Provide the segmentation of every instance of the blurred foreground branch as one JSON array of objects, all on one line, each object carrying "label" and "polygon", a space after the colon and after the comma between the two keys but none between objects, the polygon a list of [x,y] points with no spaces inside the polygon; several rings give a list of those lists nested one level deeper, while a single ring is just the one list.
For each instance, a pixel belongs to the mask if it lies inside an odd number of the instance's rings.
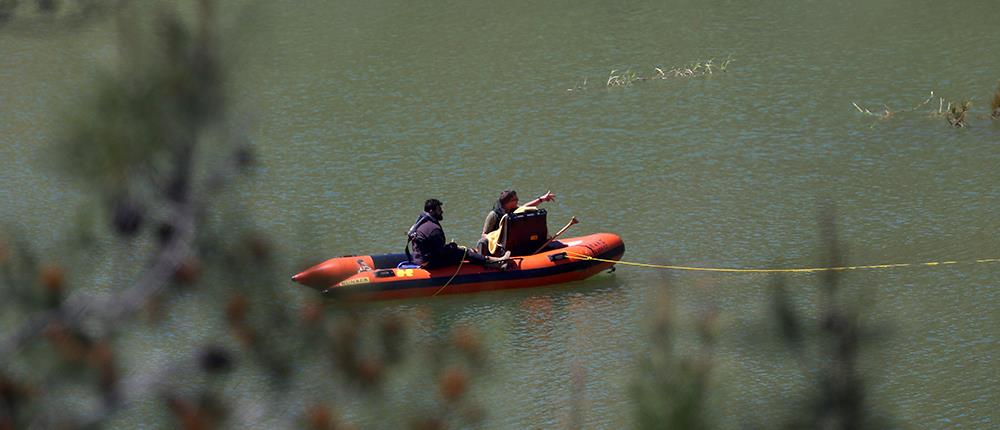
[{"label": "blurred foreground branch", "polygon": [[[139,4],[117,11],[121,65],[101,76],[83,98],[82,105],[63,117],[65,128],[50,153],[61,155],[57,171],[70,175],[96,201],[111,236],[102,243],[125,250],[129,261],[112,261],[112,271],[96,269],[95,278],[111,280],[109,288],[80,281],[80,288],[69,292],[75,272],[53,263],[68,254],[86,253],[78,258],[90,265],[104,256],[96,245],[62,247],[55,253],[38,253],[17,236],[9,243],[0,236],[0,292],[10,299],[2,303],[5,328],[0,338],[0,428],[89,428],[118,424],[123,414],[151,405],[176,426],[191,429],[262,426],[262,419],[279,427],[338,428],[344,425],[335,408],[337,399],[373,398],[373,404],[385,401],[381,389],[405,362],[423,359],[431,363],[419,385],[430,388],[412,408],[390,417],[371,417],[372,421],[422,428],[467,427],[481,421],[485,414],[467,393],[484,368],[485,353],[477,330],[458,327],[451,339],[418,349],[410,343],[405,320],[393,317],[365,321],[348,306],[311,298],[298,305],[284,302],[274,290],[286,277],[276,271],[274,249],[236,197],[224,192],[255,167],[248,139],[231,123],[236,116],[224,92],[229,72],[215,21],[214,1],[196,1],[193,17]],[[198,309],[199,319],[182,323],[195,325],[206,334],[177,333],[179,327],[163,325],[163,319],[189,307]],[[0,12],[16,10],[8,19],[33,20],[9,1],[0,4]],[[164,338],[177,336],[183,345],[163,346]],[[317,364],[318,370],[302,375],[302,363]],[[128,348],[136,335],[146,341],[140,349]],[[252,374],[234,380],[237,368]],[[174,358],[165,363],[161,348]],[[302,389],[318,384],[323,390]]]},{"label": "blurred foreground branch", "polygon": [[[792,356],[789,368],[806,381],[805,390],[768,408],[764,417],[761,410],[727,411],[732,415],[741,416],[763,428],[820,429],[847,429],[886,428],[886,423],[875,414],[866,396],[866,380],[859,370],[862,358],[861,351],[874,337],[875,331],[861,326],[860,309],[846,305],[841,285],[844,274],[838,271],[822,272],[819,288],[819,306],[814,316],[797,310],[795,297],[789,294],[783,277],[774,278],[769,316],[766,321],[767,332],[776,333],[781,348]],[[683,327],[674,316],[677,302],[665,294],[659,306],[651,337],[652,349],[648,358],[643,360],[633,394],[638,404],[637,422],[641,428],[683,429],[716,427],[714,412],[708,401],[713,387],[722,386],[710,383],[715,365],[714,354],[718,315],[714,305],[696,306],[695,347],[687,354],[678,339],[685,336]],[[825,267],[844,266],[844,250],[838,239],[832,210],[827,210],[821,222],[826,256]],[[790,381],[775,381],[770,383],[782,392],[791,391]],[[779,356],[767,356],[767,361],[783,359]],[[753,333],[739,333],[734,335],[744,337]]]}]

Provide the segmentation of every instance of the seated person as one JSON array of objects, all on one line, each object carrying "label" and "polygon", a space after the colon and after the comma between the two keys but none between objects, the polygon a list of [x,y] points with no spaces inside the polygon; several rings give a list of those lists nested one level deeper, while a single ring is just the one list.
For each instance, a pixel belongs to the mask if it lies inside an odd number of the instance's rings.
[{"label": "seated person", "polygon": [[[518,205],[519,201],[516,191],[512,190],[506,190],[501,193],[492,210],[487,214],[482,231],[481,238],[477,243],[477,247],[483,255],[488,255],[490,235],[498,236],[497,232],[500,227],[500,223],[504,216],[511,214],[519,209]],[[534,208],[543,202],[550,201],[554,201],[556,195],[548,191],[545,194],[535,199],[523,206],[525,208]]]},{"label": "seated person", "polygon": [[509,253],[501,258],[484,256],[476,251],[461,247],[452,242],[446,244],[446,238],[440,223],[443,218],[443,203],[436,199],[430,199],[425,202],[424,211],[410,229],[408,236],[407,253],[409,249],[409,244],[413,243],[413,252],[411,261],[427,269],[457,265],[464,259],[468,259],[470,263],[483,266],[502,267],[509,258]]}]

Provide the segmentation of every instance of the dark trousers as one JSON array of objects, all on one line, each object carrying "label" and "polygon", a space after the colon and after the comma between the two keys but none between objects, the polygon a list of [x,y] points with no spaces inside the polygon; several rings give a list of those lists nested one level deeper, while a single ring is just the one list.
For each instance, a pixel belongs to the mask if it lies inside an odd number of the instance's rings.
[{"label": "dark trousers", "polygon": [[471,249],[467,252],[453,243],[449,243],[437,254],[433,260],[429,262],[425,267],[429,269],[450,266],[459,264],[463,259],[467,259],[471,264],[480,265],[484,265],[488,262],[486,257]]}]

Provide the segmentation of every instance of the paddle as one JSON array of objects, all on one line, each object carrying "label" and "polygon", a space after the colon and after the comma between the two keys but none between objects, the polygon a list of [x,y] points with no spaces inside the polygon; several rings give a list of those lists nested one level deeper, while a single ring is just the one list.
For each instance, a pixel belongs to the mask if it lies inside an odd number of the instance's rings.
[{"label": "paddle", "polygon": [[546,242],[534,252],[531,254],[536,254],[546,247],[553,241],[567,230],[571,226],[575,224],[580,223],[574,215],[568,223]]}]

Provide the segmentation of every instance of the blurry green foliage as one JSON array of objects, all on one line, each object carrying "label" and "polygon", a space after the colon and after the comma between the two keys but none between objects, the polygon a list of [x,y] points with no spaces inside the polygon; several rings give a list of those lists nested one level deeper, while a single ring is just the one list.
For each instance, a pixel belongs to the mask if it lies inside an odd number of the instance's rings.
[{"label": "blurry green foliage", "polygon": [[[764,417],[759,410],[731,411],[764,428],[811,429],[844,429],[887,428],[887,420],[875,412],[867,397],[867,378],[859,371],[862,348],[873,346],[879,328],[862,327],[861,308],[849,302],[842,289],[842,274],[836,271],[826,271],[819,280],[819,308],[813,316],[798,310],[783,278],[774,278],[769,311],[760,322],[792,359],[788,367],[798,370],[806,384],[805,389],[780,404],[769,405]],[[694,353],[683,354],[678,342],[680,324],[672,317],[674,302],[666,295],[657,307],[661,312],[653,325],[650,355],[641,363],[639,377],[632,392],[637,405],[638,426],[642,428],[677,429],[714,428],[718,425],[711,420],[714,412],[707,402],[713,388],[712,378],[717,312],[711,307],[704,308],[695,322],[698,343]],[[838,242],[831,210],[827,210],[821,222],[826,243],[824,267],[844,267],[844,251]],[[755,333],[740,333],[740,337]]]},{"label": "blurry green foliage", "polygon": [[[119,66],[100,75],[77,107],[65,116],[64,129],[50,153],[58,155],[59,171],[86,185],[106,210],[100,215],[123,242],[92,239],[66,242],[56,255],[41,253],[9,230],[0,242],[0,291],[5,331],[0,346],[0,428],[90,428],[115,423],[122,411],[152,402],[174,426],[192,429],[247,426],[248,417],[238,411],[268,409],[275,399],[262,403],[252,397],[222,389],[240,371],[258,374],[268,387],[255,389],[281,397],[293,393],[296,363],[325,362],[327,373],[309,376],[326,380],[351,396],[376,398],[393,369],[425,356],[433,360],[429,394],[421,408],[409,412],[410,425],[423,428],[470,426],[483,418],[482,410],[466,396],[475,374],[482,374],[483,352],[476,333],[460,329],[447,345],[431,345],[432,355],[420,354],[407,335],[407,321],[393,317],[367,322],[345,305],[311,299],[295,307],[274,291],[286,275],[279,272],[271,240],[257,228],[241,201],[225,194],[226,187],[253,171],[254,155],[246,137],[233,134],[228,122],[239,115],[228,106],[224,91],[228,73],[214,18],[214,1],[196,1],[194,16],[183,15],[164,5],[129,4],[114,12],[120,33]],[[210,311],[209,326],[226,334],[205,345],[191,345],[180,360],[150,369],[139,359],[149,351],[126,350],[122,343],[132,334],[156,335],[168,314],[192,307]],[[94,247],[122,246],[135,253],[137,268],[114,267],[127,275],[97,295],[94,287],[67,289],[76,281],[60,262],[78,253],[92,254],[92,258],[115,258]],[[343,424],[325,392],[318,392],[297,399],[302,409],[273,411],[268,418],[292,427],[333,428]],[[0,4],[0,13],[11,20],[69,16],[95,2],[53,2],[37,12],[8,1]],[[79,216],[81,223],[92,222],[93,216]]]},{"label": "blurry green foliage", "polygon": [[[125,8],[121,24],[121,67],[98,78],[79,108],[67,117],[66,127],[54,151],[61,154],[65,171],[88,184],[109,209],[104,216],[125,241],[145,244],[138,277],[110,286],[108,295],[97,301],[86,291],[68,291],[74,281],[57,262],[42,261],[30,245],[16,237],[0,236],[0,291],[5,331],[0,355],[0,428],[85,428],[111,425],[121,412],[144,402],[155,403],[171,425],[191,429],[245,426],[240,410],[265,408],[273,399],[257,402],[223,387],[239,371],[259,373],[278,398],[294,393],[294,362],[323,362],[329,373],[307,377],[326,380],[348,395],[379,401],[380,391],[408,361],[430,368],[430,380],[422,380],[424,396],[410,400],[414,409],[399,426],[428,429],[478,426],[489,411],[467,394],[488,368],[489,351],[478,331],[468,327],[452,328],[451,337],[430,345],[416,345],[408,335],[408,321],[395,317],[367,321],[347,305],[310,298],[295,307],[281,301],[273,287],[280,278],[272,245],[237,202],[227,207],[220,182],[237,181],[254,158],[242,138],[227,135],[225,122],[234,116],[224,92],[228,72],[219,49],[211,1],[200,1],[193,23],[167,9]],[[792,309],[782,287],[775,290],[774,318],[790,351],[816,369],[815,390],[791,407],[803,411],[791,422],[774,425],[792,428],[861,428],[872,424],[857,369],[858,351],[864,337],[857,318],[834,300],[838,279],[833,275],[825,279],[826,305],[820,318],[806,320]],[[634,388],[639,428],[708,428],[714,425],[708,408],[716,318],[712,311],[695,321],[699,352],[687,357],[677,345],[678,324],[665,303],[652,331],[652,353],[640,366],[640,381]],[[122,346],[123,333],[159,329],[165,314],[193,303],[210,310],[224,335],[205,345],[192,345],[180,360],[155,369],[129,367],[131,352]],[[315,429],[342,428],[346,424],[326,392],[296,398],[299,409],[275,411],[279,423]],[[92,10],[98,2],[37,2],[39,13],[73,15],[62,10]],[[0,0],[0,21],[17,19],[25,5],[11,0]],[[672,72],[679,77],[725,70],[728,60],[717,67],[711,62]],[[195,163],[197,156],[216,152],[226,155],[214,163]],[[637,81],[635,74],[611,75],[624,85]],[[63,252],[91,252],[81,244]],[[831,240],[831,256],[839,255]]]}]

